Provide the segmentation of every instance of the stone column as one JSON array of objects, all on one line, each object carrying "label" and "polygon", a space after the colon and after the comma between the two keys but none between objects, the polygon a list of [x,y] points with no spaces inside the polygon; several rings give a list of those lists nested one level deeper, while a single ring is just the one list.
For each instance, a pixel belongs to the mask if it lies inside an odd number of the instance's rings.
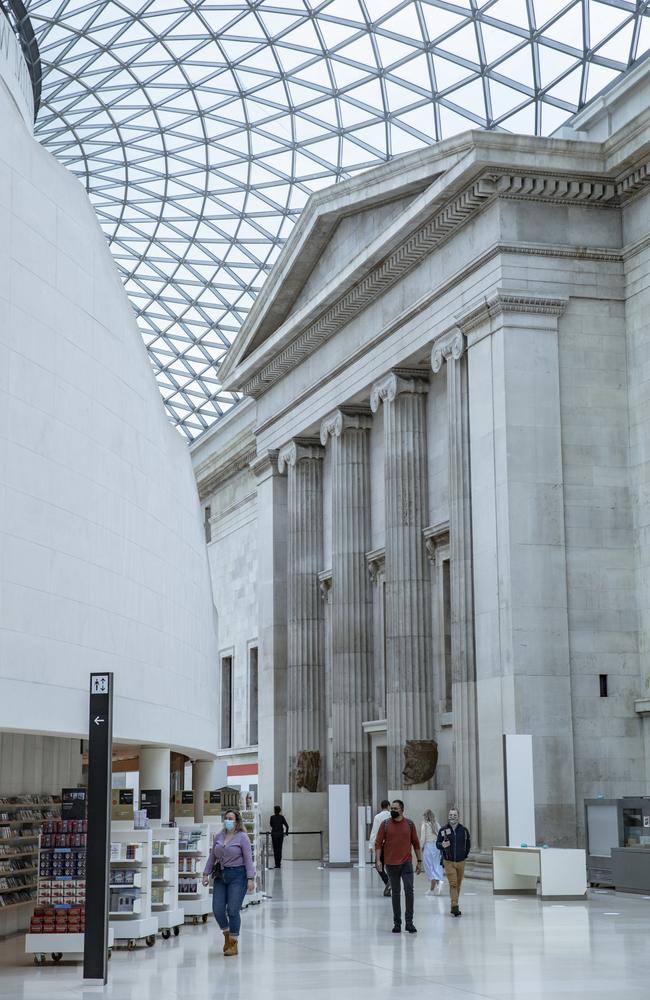
[{"label": "stone column", "polygon": [[478,743],[476,701],[476,674],[474,632],[471,487],[470,469],[469,409],[465,339],[460,330],[455,330],[436,343],[432,352],[432,370],[437,374],[446,361],[449,447],[449,510],[452,702],[455,763],[456,803],[465,824],[469,826],[475,845],[479,845],[479,816]]},{"label": "stone column", "polygon": [[323,610],[318,575],[322,568],[323,538],[322,468],[325,449],[309,441],[294,440],[280,450],[278,464],[280,473],[288,472],[287,644],[287,722],[288,788],[295,791],[294,774],[297,753],[304,750],[318,750],[321,755],[319,787],[324,785],[324,768],[326,756],[325,717]]},{"label": "stone column", "polygon": [[426,425],[426,402],[427,382],[421,372],[394,371],[374,386],[371,395],[371,409],[375,413],[383,402],[385,443],[385,519],[387,703],[388,776],[389,788],[403,788],[403,749],[407,739],[433,739],[433,723],[429,568],[426,560],[423,531],[427,524],[428,502]]},{"label": "stone column", "polygon": [[258,605],[258,743],[265,751],[259,755],[259,804],[264,816],[270,815],[275,804],[281,802],[282,792],[287,790],[286,680],[287,650],[287,606],[286,602],[287,544],[287,478],[279,474],[277,450],[259,454],[250,466],[257,480],[257,511],[258,525],[257,546],[258,566],[257,583]]},{"label": "stone column", "polygon": [[325,446],[330,438],[332,487],[332,585],[331,623],[333,782],[350,785],[352,822],[356,823],[356,805],[370,803],[370,754],[362,723],[373,719],[372,662],[372,595],[365,554],[370,544],[369,432],[372,418],[369,413],[340,409],[326,417],[321,426],[321,443]]},{"label": "stone column", "polygon": [[[151,747],[141,747],[139,757],[139,790],[161,790],[161,816],[159,820],[153,820],[153,825],[169,824],[170,814],[171,780],[171,752],[169,748]],[[140,805],[136,803],[136,809]]]}]

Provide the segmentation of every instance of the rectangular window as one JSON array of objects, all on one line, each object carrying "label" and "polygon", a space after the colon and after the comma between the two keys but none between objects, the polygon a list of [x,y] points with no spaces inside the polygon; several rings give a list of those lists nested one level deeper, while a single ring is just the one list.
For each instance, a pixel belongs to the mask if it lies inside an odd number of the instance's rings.
[{"label": "rectangular window", "polygon": [[221,660],[221,749],[230,748],[232,745],[232,672],[233,660],[232,656],[224,656]]},{"label": "rectangular window", "polygon": [[211,541],[211,525],[210,521],[211,515],[211,508],[209,505],[204,508],[204,522],[205,540],[208,545]]},{"label": "rectangular window", "polygon": [[608,675],[602,673],[599,677],[599,681],[600,697],[608,697]]},{"label": "rectangular window", "polygon": [[257,745],[258,741],[258,647],[249,647],[249,745]]},{"label": "rectangular window", "polygon": [[444,684],[443,698],[446,712],[452,712],[452,664],[451,613],[450,564],[450,559],[444,559],[442,563],[442,599],[443,621],[443,664],[444,668],[443,672]]}]

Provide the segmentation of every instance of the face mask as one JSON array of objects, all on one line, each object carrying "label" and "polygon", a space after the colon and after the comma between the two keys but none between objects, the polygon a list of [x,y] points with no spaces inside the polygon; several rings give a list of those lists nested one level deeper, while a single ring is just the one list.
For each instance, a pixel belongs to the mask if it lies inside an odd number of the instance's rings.
[{"label": "face mask", "polygon": [[450,815],[449,818],[449,822],[451,826],[455,829],[458,825],[459,823],[459,819],[458,817],[454,815]]},{"label": "face mask", "polygon": [[391,809],[390,812],[392,819],[395,820],[399,819],[400,815],[400,814],[399,810]]},{"label": "face mask", "polygon": [[235,821],[232,819],[225,819],[224,822],[224,828],[228,831],[232,831],[235,827]]}]

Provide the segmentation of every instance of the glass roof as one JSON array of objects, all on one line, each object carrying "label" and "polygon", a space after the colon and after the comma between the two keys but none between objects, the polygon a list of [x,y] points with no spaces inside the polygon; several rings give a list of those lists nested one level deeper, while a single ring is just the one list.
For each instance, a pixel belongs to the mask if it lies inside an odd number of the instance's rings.
[{"label": "glass roof", "polygon": [[310,193],[390,158],[475,126],[547,135],[650,48],[650,0],[257,0],[227,3],[203,0],[31,0],[27,6],[40,46],[45,78],[36,134],[46,147],[83,180],[123,277],[171,420],[191,439],[211,425],[236,397],[221,390],[218,367]]}]

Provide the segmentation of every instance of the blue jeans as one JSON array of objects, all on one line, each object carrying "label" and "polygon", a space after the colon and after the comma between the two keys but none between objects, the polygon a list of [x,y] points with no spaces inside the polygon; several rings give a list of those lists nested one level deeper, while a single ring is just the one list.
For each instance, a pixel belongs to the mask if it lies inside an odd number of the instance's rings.
[{"label": "blue jeans", "polygon": [[223,869],[221,878],[215,880],[213,888],[213,911],[216,920],[222,930],[229,930],[232,936],[238,936],[241,924],[241,907],[247,891],[247,877],[245,865]]}]

